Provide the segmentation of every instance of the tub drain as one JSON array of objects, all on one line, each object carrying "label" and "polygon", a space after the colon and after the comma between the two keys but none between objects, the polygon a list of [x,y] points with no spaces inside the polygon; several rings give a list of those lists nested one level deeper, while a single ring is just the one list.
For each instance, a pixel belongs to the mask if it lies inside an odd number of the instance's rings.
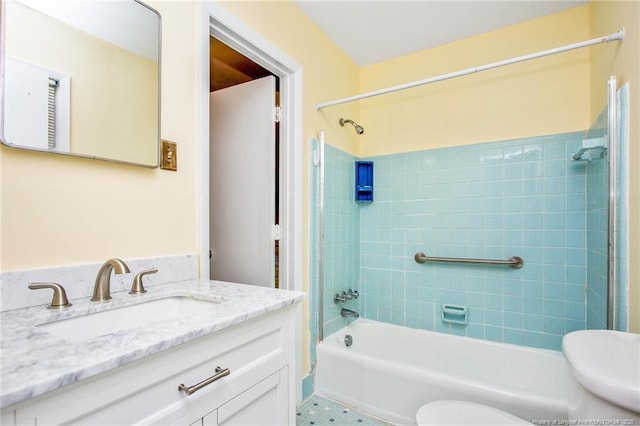
[{"label": "tub drain", "polygon": [[352,345],[353,341],[353,340],[352,336],[347,334],[344,339],[344,342],[347,347],[350,347]]}]

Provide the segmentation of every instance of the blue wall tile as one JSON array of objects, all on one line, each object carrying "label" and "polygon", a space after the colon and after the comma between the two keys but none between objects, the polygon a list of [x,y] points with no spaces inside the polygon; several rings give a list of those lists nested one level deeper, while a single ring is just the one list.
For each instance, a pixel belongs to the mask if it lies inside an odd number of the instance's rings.
[{"label": "blue wall tile", "polygon": [[[325,234],[325,286],[330,296],[347,288],[359,289],[361,298],[347,306],[359,311],[363,317],[400,325],[523,345],[559,350],[563,333],[584,328],[602,304],[603,292],[596,288],[588,307],[584,289],[594,263],[603,265],[599,252],[589,253],[589,241],[606,242],[601,230],[587,226],[593,218],[602,219],[602,203],[594,200],[591,212],[587,206],[592,196],[587,180],[592,178],[582,164],[570,161],[570,154],[580,148],[584,133],[567,134],[366,158],[375,162],[376,195],[373,204],[359,205],[353,201],[353,163],[356,158],[332,147],[326,149]],[[470,257],[504,259],[518,255],[526,264],[519,270],[503,267],[461,264],[414,263],[413,256],[418,250],[432,256]],[[444,303],[469,306],[469,323],[466,327],[442,323],[439,307]],[[325,336],[341,328],[347,321],[339,317],[339,307],[331,302],[325,309]]]},{"label": "blue wall tile", "polygon": [[[588,190],[585,216],[587,249],[585,255],[585,260],[590,266],[587,276],[587,327],[593,329],[604,329],[607,325],[607,266],[607,239],[606,232],[608,225],[608,207],[607,162],[603,159],[582,163],[587,172],[586,177]],[[606,128],[597,126],[591,129],[587,137],[596,137],[606,133]],[[605,118],[607,113],[606,108],[595,123],[607,124]]]},{"label": "blue wall tile", "polygon": [[[470,326],[452,329],[436,315],[431,329],[499,341],[557,349],[565,328],[577,328],[581,319],[579,305],[585,302],[579,290],[586,276],[585,191],[586,176],[583,170],[569,167],[570,158],[565,154],[580,146],[583,133],[563,135],[416,152],[407,154],[373,157],[377,170],[387,171],[387,176],[377,175],[377,185],[385,178],[390,197],[379,197],[374,204],[386,205],[391,217],[380,209],[360,209],[360,222],[368,226],[361,229],[361,264],[368,260],[368,250],[382,252],[384,247],[391,247],[390,260],[376,259],[360,269],[360,284],[366,299],[369,280],[385,271],[391,271],[392,280],[382,283],[394,288],[393,294],[411,295],[414,301],[419,288],[430,287],[432,292],[423,292],[420,302],[440,304],[445,303],[468,305]],[[521,270],[472,265],[414,264],[413,255],[417,249],[433,256],[474,257],[501,259],[516,255],[524,257],[525,265]],[[414,327],[421,322],[416,312],[419,302],[404,304],[406,316],[392,314],[401,305],[392,303],[383,311],[365,303],[363,316],[375,320],[389,318],[395,323]],[[422,281],[399,280],[408,268],[421,272]],[[566,228],[567,221],[577,219],[582,228]],[[390,232],[377,232],[378,238],[373,242],[365,234],[384,229]],[[582,185],[580,192],[568,192],[567,187]],[[406,243],[407,235],[413,236],[410,248]],[[568,296],[572,305],[564,307]],[[396,286],[404,286],[404,294]]]}]

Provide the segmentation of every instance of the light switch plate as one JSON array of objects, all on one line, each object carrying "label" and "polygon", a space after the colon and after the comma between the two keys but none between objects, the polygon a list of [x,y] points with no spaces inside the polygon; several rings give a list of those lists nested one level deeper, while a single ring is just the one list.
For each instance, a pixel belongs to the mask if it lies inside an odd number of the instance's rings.
[{"label": "light switch plate", "polygon": [[166,170],[177,171],[177,143],[165,140],[161,140],[161,163],[160,168]]}]

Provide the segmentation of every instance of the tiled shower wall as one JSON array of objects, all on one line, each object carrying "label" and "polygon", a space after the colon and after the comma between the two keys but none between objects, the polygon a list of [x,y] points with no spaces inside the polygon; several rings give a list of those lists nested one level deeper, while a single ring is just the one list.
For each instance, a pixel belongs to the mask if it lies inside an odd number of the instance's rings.
[{"label": "tiled shower wall", "polygon": [[[594,155],[591,161],[586,163],[586,205],[587,225],[586,229],[587,249],[587,321],[586,325],[588,329],[603,329],[607,328],[608,292],[608,240],[609,236],[608,216],[609,188],[608,164],[610,151],[605,151],[602,156]],[[628,85],[623,85],[618,92],[618,123],[619,127],[618,144],[618,171],[617,248],[617,263],[616,267],[617,283],[616,295],[617,308],[614,312],[615,330],[627,331],[628,325],[628,274],[627,208],[628,178]],[[604,138],[608,131],[608,108],[605,108],[599,115],[594,124],[586,134],[586,138]]]},{"label": "tiled shower wall", "polygon": [[320,157],[321,143],[315,138],[310,138],[310,188],[311,199],[310,234],[311,248],[310,279],[311,294],[309,299],[311,348],[311,362],[316,363],[315,344],[318,340],[318,307],[320,274],[318,260],[321,234],[319,225],[320,197],[324,199],[323,254],[323,320],[324,336],[328,336],[346,325],[347,319],[340,317],[340,309],[344,307],[360,312],[360,299],[353,299],[345,303],[335,304],[333,298],[335,294],[350,289],[359,291],[359,282],[360,216],[358,206],[354,201],[353,192],[355,182],[354,169],[355,157],[330,146],[325,146],[324,159],[325,168],[324,175],[325,188],[323,193],[320,187]]},{"label": "tiled shower wall", "polygon": [[[587,228],[587,263],[589,267],[587,271],[587,329],[606,329],[607,325],[608,241],[608,172],[607,153],[603,153],[602,158],[597,155],[590,161],[585,163],[587,170],[587,186],[588,190],[586,200]],[[587,137],[592,139],[603,138],[602,143],[605,144],[604,138],[607,132],[607,108],[599,116],[594,125],[588,132]]]},{"label": "tiled shower wall", "polygon": [[354,168],[355,157],[333,147],[326,145],[325,150],[325,168],[324,227],[325,236],[324,253],[324,330],[325,336],[333,333],[341,328],[346,324],[346,320],[340,316],[340,309],[344,307],[360,312],[360,299],[353,299],[345,303],[335,304],[333,298],[335,294],[349,289],[358,290],[360,247],[360,223],[359,206],[354,200],[354,187],[355,183]]},{"label": "tiled shower wall", "polygon": [[[325,248],[333,248],[325,300],[325,337],[347,323],[331,300],[334,294],[349,286],[358,287],[362,297],[347,304],[367,318],[413,327],[530,346],[559,350],[564,333],[585,328],[602,328],[606,315],[602,288],[607,266],[602,247],[606,235],[604,163],[571,161],[571,157],[581,146],[583,138],[598,136],[591,131],[560,135],[374,157],[374,203],[357,204],[354,200],[353,156],[327,146],[326,211],[331,215]],[[617,329],[626,331],[628,310],[627,198],[621,195],[618,222],[619,279]],[[430,256],[505,259],[511,256],[521,256],[526,264],[519,270],[496,266],[462,265],[430,263],[419,265],[412,258],[418,250]],[[627,84],[620,89],[620,194],[628,193],[628,88]],[[441,321],[441,304],[468,306],[468,325],[447,324]],[[587,296],[587,279],[591,279],[593,287]],[[316,286],[310,299],[317,300]],[[316,336],[314,322],[311,336]]]},{"label": "tiled shower wall", "polygon": [[[365,317],[407,326],[529,346],[560,349],[562,336],[567,332],[585,328],[586,219],[585,206],[585,164],[571,161],[569,157],[580,148],[584,133],[569,134],[368,158],[375,163],[376,202],[360,208],[360,283]],[[499,266],[433,263],[418,264],[412,259],[418,250],[429,256],[506,259],[512,256],[521,256],[526,264],[520,270]],[[468,307],[468,325],[447,324],[441,320],[441,307],[444,303]]]},{"label": "tiled shower wall", "polygon": [[589,267],[587,273],[588,286],[587,291],[587,329],[606,329],[607,321],[608,243],[608,201],[607,166],[606,159],[597,159],[586,164],[589,170],[587,177],[587,184],[590,189],[587,199],[587,260]]}]

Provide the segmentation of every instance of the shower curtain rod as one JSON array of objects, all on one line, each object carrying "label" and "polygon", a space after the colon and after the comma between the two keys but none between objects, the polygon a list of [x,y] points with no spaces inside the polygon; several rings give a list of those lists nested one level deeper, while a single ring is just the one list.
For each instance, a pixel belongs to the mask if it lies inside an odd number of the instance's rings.
[{"label": "shower curtain rod", "polygon": [[602,43],[624,39],[625,32],[624,27],[615,33],[585,41],[547,50],[475,67],[462,70],[408,83],[353,96],[327,102],[316,104],[316,110],[319,111],[324,108],[340,104],[347,103],[371,97],[394,92],[428,84],[471,74],[512,64],[576,49]]}]

